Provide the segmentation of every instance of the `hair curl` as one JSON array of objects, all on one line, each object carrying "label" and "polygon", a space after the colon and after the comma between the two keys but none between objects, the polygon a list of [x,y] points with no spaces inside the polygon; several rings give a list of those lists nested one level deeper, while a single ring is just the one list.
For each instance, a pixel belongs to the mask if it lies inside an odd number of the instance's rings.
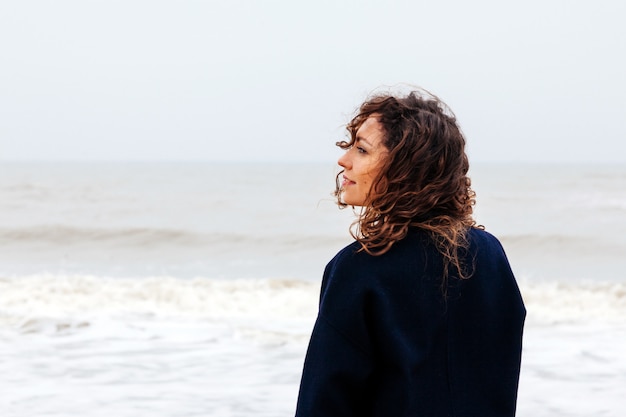
[{"label": "hair curl", "polygon": [[[448,275],[451,266],[461,279],[471,276],[469,266],[462,263],[462,254],[468,247],[466,233],[469,228],[477,226],[472,216],[476,193],[471,188],[471,180],[467,175],[469,164],[465,149],[465,139],[451,110],[438,97],[426,92],[414,91],[404,96],[385,94],[373,96],[361,105],[357,114],[346,126],[351,138],[335,143],[345,151],[354,145],[358,129],[370,116],[375,117],[382,126],[384,133],[383,144],[388,151],[379,175],[374,181],[370,193],[359,217],[350,228],[350,233],[362,245],[362,249],[373,255],[380,255],[388,251],[394,243],[404,238],[411,228],[422,229],[430,235],[439,252],[443,255],[444,280]],[[337,177],[335,194],[341,207],[347,207],[341,200],[341,186],[339,180],[342,170]]]}]

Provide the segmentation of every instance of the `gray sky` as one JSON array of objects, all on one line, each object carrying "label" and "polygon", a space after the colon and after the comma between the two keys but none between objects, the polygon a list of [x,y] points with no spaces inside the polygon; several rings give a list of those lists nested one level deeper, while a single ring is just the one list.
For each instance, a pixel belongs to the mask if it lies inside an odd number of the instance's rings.
[{"label": "gray sky", "polygon": [[419,85],[440,96],[454,110],[467,137],[472,161],[626,162],[626,1],[603,1],[422,1],[390,2],[361,0],[300,2],[294,0],[142,1],[36,1],[8,0],[0,3],[0,159],[91,160],[95,159],[154,160],[331,161],[339,156],[333,143],[344,136],[343,125],[366,95],[376,87],[406,83]]}]

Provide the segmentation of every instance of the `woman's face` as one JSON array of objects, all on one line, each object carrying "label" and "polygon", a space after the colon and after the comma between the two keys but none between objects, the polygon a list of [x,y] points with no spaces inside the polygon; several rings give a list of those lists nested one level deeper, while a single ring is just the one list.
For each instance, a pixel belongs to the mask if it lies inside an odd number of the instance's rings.
[{"label": "woman's face", "polygon": [[366,119],[357,131],[355,141],[352,147],[345,152],[343,156],[339,158],[338,163],[344,170],[341,191],[342,202],[354,206],[362,206],[366,205],[373,182],[380,172],[387,150],[383,143],[384,139],[384,131],[375,114]]}]

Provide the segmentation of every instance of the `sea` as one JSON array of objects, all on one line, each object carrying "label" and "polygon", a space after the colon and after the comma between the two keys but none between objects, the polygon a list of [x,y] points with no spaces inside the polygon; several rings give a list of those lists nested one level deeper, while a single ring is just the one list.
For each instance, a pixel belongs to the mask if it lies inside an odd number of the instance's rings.
[{"label": "sea", "polygon": [[[352,240],[347,230],[357,214],[351,209],[338,210],[332,195],[337,167],[329,163],[94,162],[0,162],[0,417],[70,416],[163,417],[167,416],[272,417],[293,416],[305,352],[316,314],[322,270],[333,255]],[[588,416],[624,417],[626,411],[626,165],[577,164],[476,164],[469,171],[477,194],[476,221],[502,241],[525,300],[527,311],[517,415],[523,417]]]}]

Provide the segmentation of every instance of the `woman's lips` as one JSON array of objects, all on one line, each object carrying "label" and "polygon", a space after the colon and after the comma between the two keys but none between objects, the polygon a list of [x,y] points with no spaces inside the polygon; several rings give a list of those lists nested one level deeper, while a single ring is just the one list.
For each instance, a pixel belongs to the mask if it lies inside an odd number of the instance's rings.
[{"label": "woman's lips", "polygon": [[344,176],[343,175],[343,179],[342,186],[344,187],[350,185],[356,184],[355,182],[351,180],[348,177]]}]

